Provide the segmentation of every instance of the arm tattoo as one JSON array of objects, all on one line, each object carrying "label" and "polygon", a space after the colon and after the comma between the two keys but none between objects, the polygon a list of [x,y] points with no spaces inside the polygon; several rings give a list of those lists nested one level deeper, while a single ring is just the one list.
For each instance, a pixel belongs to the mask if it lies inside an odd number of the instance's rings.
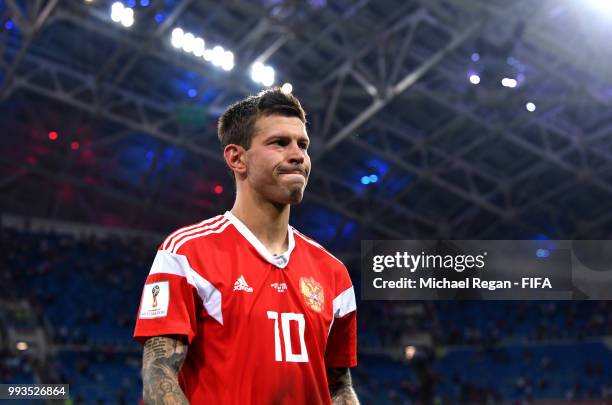
[{"label": "arm tattoo", "polygon": [[328,383],[333,405],[360,405],[355,391],[352,385],[350,373],[348,368],[327,368]]},{"label": "arm tattoo", "polygon": [[150,338],[145,342],[143,354],[143,365],[142,369],[143,389],[143,398],[146,405],[178,405],[189,404],[179,385],[177,375],[187,355],[187,344],[177,336],[172,337],[168,336],[159,336]]}]

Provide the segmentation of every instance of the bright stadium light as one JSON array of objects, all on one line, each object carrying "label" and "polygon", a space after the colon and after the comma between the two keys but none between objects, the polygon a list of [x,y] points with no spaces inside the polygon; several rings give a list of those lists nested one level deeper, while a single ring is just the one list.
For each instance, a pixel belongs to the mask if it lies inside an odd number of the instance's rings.
[{"label": "bright stadium light", "polygon": [[190,53],[194,48],[195,44],[195,38],[193,34],[188,32],[184,34],[182,42],[182,49],[186,52]]},{"label": "bright stadium light", "polygon": [[260,82],[261,80],[262,74],[264,67],[264,65],[260,62],[254,62],[251,68],[251,77],[254,82]]},{"label": "bright stadium light", "polygon": [[205,47],[205,43],[203,39],[199,37],[196,37],[194,41],[193,52],[193,54],[197,57],[202,57],[204,53]]},{"label": "bright stadium light", "polygon": [[129,27],[133,25],[134,21],[134,16],[133,9],[129,8],[125,8],[123,11],[123,14],[121,18],[121,24],[125,27]]},{"label": "bright stadium light", "polygon": [[178,49],[178,48],[182,48],[183,43],[184,31],[180,28],[174,28],[171,35],[171,42],[172,46]]},{"label": "bright stadium light", "polygon": [[222,47],[218,45],[212,49],[212,58],[211,63],[215,66],[220,67],[223,63],[225,51],[223,47]]},{"label": "bright stadium light", "polygon": [[292,93],[293,89],[293,87],[291,83],[284,83],[281,88],[281,90],[284,94],[288,94]]},{"label": "bright stadium light", "polygon": [[131,27],[134,22],[134,12],[132,8],[126,7],[123,3],[119,2],[114,2],[111,7],[111,16],[110,16],[113,21],[121,24],[125,27]]},{"label": "bright stadium light", "polygon": [[264,86],[268,87],[273,85],[275,80],[275,72],[273,68],[269,66],[265,66],[264,69],[263,76],[261,82]]},{"label": "bright stadium light", "polygon": [[526,105],[526,107],[527,111],[532,112],[534,112],[536,109],[536,105],[532,102],[528,102]]},{"label": "bright stadium light", "polygon": [[234,65],[234,54],[230,51],[224,51],[221,63],[221,68],[226,71],[229,71],[233,69]]},{"label": "bright stadium light", "polygon": [[115,22],[120,22],[122,17],[125,6],[120,2],[116,2],[112,4],[111,9],[111,19]]},{"label": "bright stadium light", "polygon": [[470,75],[469,79],[472,84],[476,84],[475,85],[480,83],[480,77],[478,75],[474,74]]},{"label": "bright stadium light", "polygon": [[203,57],[206,61],[211,62],[213,57],[213,53],[212,49],[205,49],[203,55]]},{"label": "bright stadium light", "polygon": [[271,86],[274,82],[275,77],[275,73],[273,67],[267,66],[260,62],[255,62],[251,68],[251,76],[252,80],[263,85],[267,87]]},{"label": "bright stadium light", "polygon": [[122,2],[114,2],[111,7],[111,13],[116,14],[121,14],[125,7]]},{"label": "bright stadium light", "polygon": [[181,49],[184,51],[213,64],[214,66],[219,67],[226,71],[229,71],[233,69],[235,65],[233,52],[225,50],[223,47],[218,45],[209,49],[206,48],[206,43],[204,39],[182,29],[177,27],[173,29],[171,36],[171,44],[174,48]]},{"label": "bright stadium light", "polygon": [[609,0],[590,0],[590,4],[591,3],[593,7],[598,8],[599,10],[608,14],[612,14],[612,2]]},{"label": "bright stadium light", "polygon": [[502,86],[510,88],[515,88],[517,85],[517,80],[510,78],[503,78],[501,81]]}]

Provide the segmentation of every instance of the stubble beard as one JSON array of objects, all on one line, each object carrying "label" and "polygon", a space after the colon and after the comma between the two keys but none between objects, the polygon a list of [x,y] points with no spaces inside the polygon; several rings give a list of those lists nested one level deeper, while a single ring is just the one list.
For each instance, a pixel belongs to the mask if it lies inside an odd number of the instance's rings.
[{"label": "stubble beard", "polygon": [[289,204],[291,205],[298,204],[302,201],[303,197],[304,191],[302,188],[298,188],[296,187],[289,190]]}]

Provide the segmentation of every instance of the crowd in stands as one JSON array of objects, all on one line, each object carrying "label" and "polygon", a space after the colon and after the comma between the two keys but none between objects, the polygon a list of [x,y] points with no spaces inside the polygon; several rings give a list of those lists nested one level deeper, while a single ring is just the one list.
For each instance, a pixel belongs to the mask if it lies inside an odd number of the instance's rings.
[{"label": "crowd in stands", "polygon": [[[612,302],[576,301],[557,301],[527,302],[511,301],[421,302],[419,311],[406,313],[406,302],[376,301],[361,301],[358,312],[360,364],[352,373],[362,403],[414,404],[437,404],[510,403],[540,399],[588,399],[612,397],[612,351],[603,342],[603,337],[612,335]],[[142,287],[157,247],[155,242],[136,238],[94,237],[79,238],[51,233],[33,233],[1,228],[0,278],[6,299],[27,299],[35,310],[38,324],[44,327],[54,348],[48,366],[58,382],[70,382],[74,403],[136,403],[140,397],[140,347],[131,338]],[[33,372],[26,357],[3,353],[0,368],[1,381],[32,381]],[[429,347],[417,347],[416,354],[407,360],[402,349],[414,336],[425,332],[432,338]],[[359,283],[359,274],[353,274],[354,283]]]}]

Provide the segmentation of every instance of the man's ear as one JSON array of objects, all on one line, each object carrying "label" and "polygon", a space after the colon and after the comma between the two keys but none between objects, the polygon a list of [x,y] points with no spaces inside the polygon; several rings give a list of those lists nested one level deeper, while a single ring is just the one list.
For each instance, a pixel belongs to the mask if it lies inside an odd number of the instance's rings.
[{"label": "man's ear", "polygon": [[246,150],[242,146],[234,144],[228,144],[224,149],[223,153],[225,162],[230,169],[237,175],[246,173]]}]

